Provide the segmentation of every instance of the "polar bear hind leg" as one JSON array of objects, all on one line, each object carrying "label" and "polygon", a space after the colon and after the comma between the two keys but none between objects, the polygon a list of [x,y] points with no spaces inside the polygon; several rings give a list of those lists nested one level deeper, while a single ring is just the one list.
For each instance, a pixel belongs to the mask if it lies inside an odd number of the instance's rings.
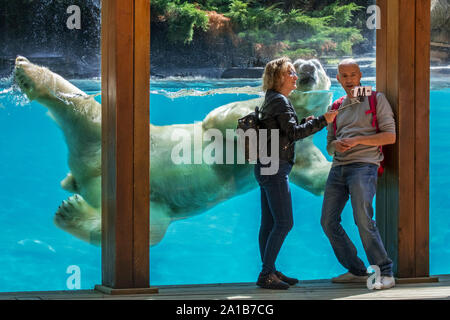
[{"label": "polar bear hind leg", "polygon": [[[93,208],[79,195],[75,194],[62,202],[55,215],[54,222],[58,227],[70,233],[80,239],[95,245],[101,245],[101,210]],[[170,214],[170,209],[165,205],[150,201],[150,245],[154,245],[160,242],[164,236],[168,227],[172,221]]]}]

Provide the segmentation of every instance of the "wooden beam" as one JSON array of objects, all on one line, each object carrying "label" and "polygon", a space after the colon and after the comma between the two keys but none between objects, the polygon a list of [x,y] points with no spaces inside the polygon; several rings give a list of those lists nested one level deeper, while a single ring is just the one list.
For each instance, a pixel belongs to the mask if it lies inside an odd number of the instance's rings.
[{"label": "wooden beam", "polygon": [[95,288],[108,294],[120,293],[147,293],[157,291],[149,288],[149,97],[150,3],[146,0],[118,1],[105,0],[102,3],[102,285]]},{"label": "wooden beam", "polygon": [[[385,68],[387,51],[386,49],[387,43],[386,27],[387,23],[387,9],[386,2],[378,3],[380,11],[380,17],[382,18],[380,22],[380,28],[376,30],[376,44],[377,48],[376,53],[376,75],[377,79],[376,84],[376,88],[378,91],[386,93],[387,88],[386,87],[387,68]],[[388,224],[386,212],[388,211],[385,206],[388,202],[386,198],[388,196],[386,182],[387,184],[387,176],[391,174],[390,172],[394,166],[388,165],[385,169],[383,176],[378,179],[378,186],[376,196],[376,215],[377,225],[384,244],[388,252],[392,252],[388,247],[392,241],[390,241],[386,227]],[[386,151],[388,146],[384,148],[385,160],[389,164],[393,164],[392,160],[386,158],[394,153]]]},{"label": "wooden beam", "polygon": [[[377,29],[376,50],[376,83],[377,91],[385,93],[392,107],[396,121],[398,135],[398,103],[397,99],[398,85],[398,81],[391,81],[391,79],[397,79],[399,74],[398,63],[398,56],[395,49],[398,36],[398,23],[396,23],[397,15],[396,16],[398,2],[376,1],[380,9],[381,23],[381,29]],[[386,166],[383,176],[379,178],[376,199],[376,218],[378,227],[384,244],[389,256],[394,262],[394,272],[397,273],[398,249],[398,218],[397,214],[399,206],[398,200],[398,190],[399,186],[398,175],[398,142],[394,145],[389,145],[383,148]]]},{"label": "wooden beam", "polygon": [[415,192],[415,140],[415,119],[414,115],[415,105],[415,88],[414,84],[415,68],[415,1],[407,0],[399,0],[396,23],[399,23],[398,32],[398,41],[395,46],[398,48],[398,70],[400,71],[397,78],[398,84],[397,98],[398,102],[398,166],[399,190],[398,233],[398,267],[397,271],[399,277],[415,277],[415,246],[414,242],[415,230],[415,208],[414,204]]},{"label": "wooden beam", "polygon": [[425,1],[416,1],[416,30],[415,49],[416,53],[415,60],[415,101],[416,105],[415,112],[415,126],[416,130],[415,141],[415,169],[416,173],[415,186],[415,231],[416,277],[425,277],[429,275],[429,155],[430,145],[429,141],[430,121],[430,52],[431,38],[430,27],[431,23],[430,18],[430,1]]},{"label": "wooden beam", "polygon": [[385,149],[387,168],[385,176],[380,181],[377,193],[377,222],[389,255],[393,259],[395,272],[398,278],[421,278],[429,276],[429,156],[429,126],[430,20],[430,0],[378,0],[377,4],[381,11],[381,29],[377,31],[377,90],[385,93],[392,106],[396,118],[397,132],[397,143]]},{"label": "wooden beam", "polygon": [[150,129],[149,123],[150,119],[149,110],[150,86],[150,1],[146,0],[135,0],[135,20],[134,24],[135,46],[134,58],[135,60],[135,75],[134,98],[135,103],[134,124],[134,190],[135,198],[140,200],[134,202],[134,233],[135,237],[134,242],[134,264],[136,267],[135,285],[139,287],[149,286],[149,224],[150,180],[150,152],[149,147],[150,143],[149,139]]}]

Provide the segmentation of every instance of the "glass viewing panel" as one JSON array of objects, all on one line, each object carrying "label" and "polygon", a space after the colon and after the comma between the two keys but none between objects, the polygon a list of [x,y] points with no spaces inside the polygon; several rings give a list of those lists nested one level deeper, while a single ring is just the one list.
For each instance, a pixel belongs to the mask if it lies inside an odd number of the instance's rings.
[{"label": "glass viewing panel", "polygon": [[450,99],[450,82],[449,78],[450,62],[449,54],[450,40],[450,27],[448,23],[449,11],[449,2],[432,0],[431,15],[431,77],[430,100],[430,275],[450,274],[450,252],[447,244],[450,240],[450,223],[449,210],[447,204],[450,198],[449,194],[450,169],[446,163],[446,159],[450,158],[450,138],[448,122],[450,115],[449,103]]},{"label": "glass viewing panel", "polygon": [[0,164],[0,223],[2,230],[0,237],[0,292],[90,289],[101,282],[101,248],[94,244],[99,240],[101,158],[100,89],[100,0],[72,1],[47,0],[43,1],[16,0],[12,1],[1,1],[0,37],[2,45],[0,49],[0,127],[2,131],[0,146],[2,157]]},{"label": "glass viewing panel", "polygon": [[[268,61],[281,56],[289,56],[292,61],[318,59],[320,65],[314,67],[313,86],[300,82],[292,98],[299,119],[311,115],[320,116],[331,102],[346,93],[336,80],[337,64],[343,57],[353,57],[358,61],[363,75],[362,84],[375,86],[375,1],[299,1],[293,2],[221,0],[200,1],[151,1],[151,86],[150,105],[151,140],[151,217],[150,279],[152,285],[249,282],[255,282],[261,268],[258,238],[261,213],[260,192],[253,174],[253,165],[215,162],[223,151],[224,160],[228,152],[226,130],[236,130],[237,119],[246,115],[241,109],[246,105],[252,108],[260,106],[264,95],[261,88],[261,79],[264,66]],[[323,187],[329,170],[331,158],[326,151],[326,128],[313,136],[297,143],[297,149],[310,148],[307,160],[318,161],[322,170],[314,172],[307,164],[299,165],[308,177],[306,183],[294,182],[291,175],[291,188],[295,225],[288,235],[276,262],[277,266],[287,274],[294,275],[303,280],[329,278],[345,272],[344,268],[339,264],[320,225]],[[369,266],[354,222],[350,202],[342,213],[343,225],[354,242],[361,258]],[[307,99],[294,101],[295,96],[314,97],[318,99]],[[219,129],[208,132],[213,136],[201,137],[209,129]],[[228,111],[233,102],[236,113]],[[217,140],[223,144],[211,144]]]}]

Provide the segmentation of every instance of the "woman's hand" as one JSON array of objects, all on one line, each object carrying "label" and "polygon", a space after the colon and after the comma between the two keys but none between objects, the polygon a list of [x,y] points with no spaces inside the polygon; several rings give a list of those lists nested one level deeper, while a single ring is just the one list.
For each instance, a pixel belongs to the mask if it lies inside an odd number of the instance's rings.
[{"label": "woman's hand", "polygon": [[327,123],[332,123],[337,115],[338,113],[338,111],[336,110],[331,110],[327,112],[324,114],[325,120],[326,118]]}]

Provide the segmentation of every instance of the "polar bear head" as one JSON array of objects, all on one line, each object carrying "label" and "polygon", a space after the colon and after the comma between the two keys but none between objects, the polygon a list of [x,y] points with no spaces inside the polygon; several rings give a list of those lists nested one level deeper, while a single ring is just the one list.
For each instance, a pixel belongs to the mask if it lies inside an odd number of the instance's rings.
[{"label": "polar bear head", "polygon": [[15,61],[14,78],[15,82],[21,90],[30,100],[34,100],[40,96],[42,96],[46,86],[45,81],[47,73],[49,72],[47,68],[41,67],[31,63],[26,57],[18,56]]},{"label": "polar bear head", "polygon": [[324,90],[330,90],[331,82],[320,62],[316,59],[306,60],[301,59],[297,59],[293,64],[295,68],[298,75],[297,86],[297,91],[305,92],[309,91]]},{"label": "polar bear head", "polygon": [[49,70],[48,68],[39,66],[30,62],[26,57],[18,56],[15,61],[14,78],[15,81],[22,91],[31,100],[36,100],[42,103],[47,107],[49,102],[53,102],[52,105],[61,103],[67,105],[71,98],[85,98],[89,96],[59,75]]},{"label": "polar bear head", "polygon": [[316,59],[309,60],[297,59],[293,64],[296,70],[298,76],[297,85],[297,89],[293,91],[289,97],[294,106],[299,119],[312,115],[319,116],[325,113],[332,100],[332,92],[329,90],[331,86],[331,82],[320,62]]},{"label": "polar bear head", "polygon": [[31,100],[35,100],[48,109],[51,117],[59,123],[64,118],[74,116],[82,118],[98,123],[101,116],[101,107],[92,96],[88,95],[65,79],[47,68],[39,66],[30,62],[26,57],[18,56],[16,59],[14,73],[14,80],[24,94]]}]

